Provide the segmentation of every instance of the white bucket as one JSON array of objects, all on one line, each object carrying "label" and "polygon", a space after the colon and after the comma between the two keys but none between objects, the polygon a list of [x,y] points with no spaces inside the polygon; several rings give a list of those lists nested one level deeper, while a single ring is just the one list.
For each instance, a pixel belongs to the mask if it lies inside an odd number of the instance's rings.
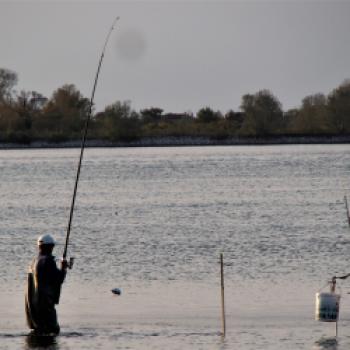
[{"label": "white bucket", "polygon": [[339,317],[339,313],[340,295],[335,293],[325,292],[320,293],[316,293],[316,306],[315,319],[319,321],[326,322],[336,322]]}]

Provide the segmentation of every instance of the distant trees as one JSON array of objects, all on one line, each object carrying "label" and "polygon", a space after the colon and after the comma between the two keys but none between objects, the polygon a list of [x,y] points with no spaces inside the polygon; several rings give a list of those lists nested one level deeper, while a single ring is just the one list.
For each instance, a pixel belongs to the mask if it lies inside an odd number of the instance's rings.
[{"label": "distant trees", "polygon": [[201,109],[197,112],[197,121],[199,122],[206,123],[217,122],[221,117],[222,119],[222,115],[218,110],[217,112],[213,111],[210,107],[206,107]]},{"label": "distant trees", "polygon": [[336,133],[343,134],[350,133],[350,80],[346,80],[337,88],[332,91],[329,96],[328,101],[329,112],[331,121]]},{"label": "distant trees", "polygon": [[29,142],[33,139],[41,140],[58,141],[80,138],[82,128],[86,119],[89,106],[89,100],[83,97],[74,85],[68,84],[59,88],[55,91],[50,99],[35,91],[25,91],[23,90],[16,94],[12,94],[11,98],[0,106],[0,136],[2,139],[17,142]]},{"label": "distant trees", "polygon": [[79,90],[72,84],[66,84],[54,91],[50,99],[45,101],[45,100],[40,94],[36,94],[33,98],[37,109],[33,124],[34,132],[37,139],[47,139],[51,141],[62,141],[72,139],[76,139],[81,137],[81,131],[85,122],[89,108],[89,101],[87,98],[83,97]]},{"label": "distant trees", "polygon": [[244,113],[240,112],[236,112],[232,110],[229,110],[225,115],[224,117],[226,121],[232,123],[233,127],[238,130],[239,129],[241,128],[244,120]]},{"label": "distant trees", "polygon": [[33,102],[33,96],[37,93],[33,92],[29,92],[22,90],[17,96],[15,101],[12,105],[17,114],[20,119],[21,123],[19,127],[17,127],[17,132],[20,131],[25,134],[29,138],[30,131],[32,127],[34,115],[38,112],[35,108],[35,104]]},{"label": "distant trees", "polygon": [[290,131],[295,134],[314,135],[324,134],[328,134],[332,132],[332,128],[330,116],[328,111],[327,100],[326,96],[319,93],[305,97],[302,101],[302,104],[300,109],[296,111],[295,115],[290,124]]},{"label": "distant trees", "polygon": [[242,126],[241,134],[248,136],[268,136],[280,133],[283,122],[283,113],[281,104],[275,96],[268,90],[262,90],[254,94],[247,94],[242,97],[241,109],[245,116]]},{"label": "distant trees", "polygon": [[17,84],[18,78],[17,73],[14,72],[8,69],[0,68],[0,102],[8,101],[9,100],[11,96],[13,91],[12,92],[13,87]]},{"label": "distant trees", "polygon": [[321,135],[326,134],[331,135],[350,134],[350,81],[348,80],[343,82],[340,86],[335,89],[327,96],[323,94],[319,93],[305,97],[302,101],[301,107],[293,111],[293,116],[289,112],[289,122],[287,131],[291,134],[301,135]]},{"label": "distant trees", "polygon": [[103,112],[99,114],[95,119],[97,134],[99,136],[103,139],[108,139],[112,141],[131,141],[136,139],[140,137],[141,127],[139,116],[134,110],[132,110],[130,101],[126,101],[122,102],[118,101],[111,105],[107,106]]},{"label": "distant trees", "polygon": [[24,135],[24,131],[29,129],[31,126],[31,119],[29,113],[27,113],[26,98],[26,94],[23,90],[17,96],[12,88],[17,84],[18,78],[17,73],[10,70],[1,68],[0,71],[0,139],[5,141],[9,140],[18,141],[28,141],[27,135]]},{"label": "distant trees", "polygon": [[[145,137],[178,136],[203,136],[216,139],[231,137],[273,137],[283,135],[350,135],[350,80],[346,80],[327,95],[318,93],[307,96],[301,101],[300,107],[283,112],[281,102],[268,89],[243,95],[239,111],[230,110],[223,114],[207,106],[199,109],[194,117],[192,112],[180,113],[164,113],[163,109],[158,107],[145,108],[138,112],[131,108],[131,101],[116,101],[98,113],[93,113],[88,137],[102,140],[119,141],[130,141]],[[19,142],[26,143],[36,140],[54,141],[77,140],[81,138],[81,133],[88,114],[90,101],[84,97],[74,84],[66,84],[55,90],[49,99],[35,91],[14,90],[18,81],[17,73],[0,67],[0,142]]]},{"label": "distant trees", "polygon": [[163,109],[156,107],[152,107],[150,108],[141,110],[140,113],[143,120],[143,121],[147,123],[158,122],[161,120],[162,112],[163,114]]},{"label": "distant trees", "polygon": [[21,121],[19,115],[15,109],[11,105],[7,104],[0,104],[0,141],[6,141],[4,142],[15,141],[20,141],[15,137],[15,133],[22,128]]}]

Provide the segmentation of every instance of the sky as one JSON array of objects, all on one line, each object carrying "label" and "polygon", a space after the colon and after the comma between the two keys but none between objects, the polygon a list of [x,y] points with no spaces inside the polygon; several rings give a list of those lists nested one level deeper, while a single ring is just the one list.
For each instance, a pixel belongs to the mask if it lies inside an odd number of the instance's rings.
[{"label": "sky", "polygon": [[90,97],[98,62],[107,33],[115,17],[120,17],[110,38],[102,66],[95,97],[96,110],[100,110],[117,101],[129,100],[135,110],[152,107],[160,107],[166,112],[195,112],[206,106],[225,112],[231,109],[238,111],[243,95],[265,89],[270,90],[281,102],[284,110],[300,106],[302,99],[308,95],[321,92],[327,94],[350,77],[350,1],[287,0],[203,1],[198,0],[186,1],[167,0],[159,1],[90,1],[78,0],[64,1],[0,0],[0,67],[16,71],[19,78],[16,90],[35,90],[49,98],[54,91],[65,84],[74,84],[85,97]]}]

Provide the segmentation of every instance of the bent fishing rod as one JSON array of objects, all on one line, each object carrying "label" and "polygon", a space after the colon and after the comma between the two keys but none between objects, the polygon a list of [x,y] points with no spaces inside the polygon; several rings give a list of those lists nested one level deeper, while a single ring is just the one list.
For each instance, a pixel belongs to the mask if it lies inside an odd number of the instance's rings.
[{"label": "bent fishing rod", "polygon": [[111,34],[117,21],[119,20],[119,17],[116,17],[113,22],[111,27],[108,32],[104,44],[99,61],[97,71],[96,73],[90,100],[88,113],[85,124],[82,140],[79,160],[77,170],[73,194],[71,204],[69,217],[66,234],[65,244],[63,254],[63,259],[66,259],[70,235],[73,216],[75,205],[75,201],[77,193],[79,179],[80,177],[80,173],[84,152],[86,142],[87,134],[88,129],[92,113],[92,110],[94,101],[94,97],[96,89],[100,71],[105,53],[108,42]]}]

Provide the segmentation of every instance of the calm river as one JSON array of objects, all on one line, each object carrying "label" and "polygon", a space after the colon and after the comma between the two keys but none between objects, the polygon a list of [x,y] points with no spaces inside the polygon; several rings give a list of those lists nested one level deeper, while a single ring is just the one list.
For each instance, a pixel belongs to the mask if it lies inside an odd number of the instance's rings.
[{"label": "calm river", "polygon": [[[190,349],[294,350],[298,349],[319,350],[324,349],[349,350],[350,343],[350,279],[341,282],[342,291],[338,340],[334,340],[335,324],[314,322],[314,295],[335,274],[350,273],[350,232],[346,218],[344,195],[350,196],[350,145],[135,148],[86,149],[72,230],[69,255],[76,257],[74,269],[69,271],[62,293],[58,312],[62,333],[53,344],[41,347],[29,338],[24,317],[24,291],[27,267],[36,252],[36,238],[42,233],[50,233],[59,241],[55,255],[62,255],[63,245],[79,150],[75,149],[0,150],[0,311],[0,349],[16,350],[21,349],[77,350],[84,349]],[[224,252],[227,337],[221,340],[219,255]],[[120,296],[113,295],[110,290],[117,287],[123,292]]]}]

